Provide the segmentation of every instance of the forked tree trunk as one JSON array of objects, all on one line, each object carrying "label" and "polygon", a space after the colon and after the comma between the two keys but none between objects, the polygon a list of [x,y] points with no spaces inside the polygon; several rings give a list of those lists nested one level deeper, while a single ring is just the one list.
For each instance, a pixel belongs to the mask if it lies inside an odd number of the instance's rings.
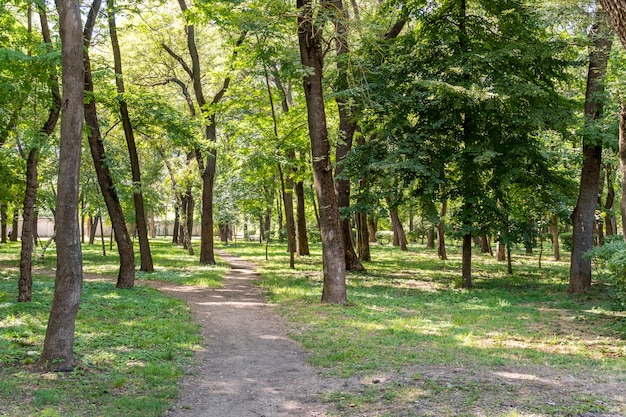
[{"label": "forked tree trunk", "polygon": [[[18,286],[18,302],[30,302],[32,298],[32,259],[36,233],[35,222],[36,222],[35,205],[38,187],[37,172],[39,149],[36,147],[30,150],[27,160],[26,187],[23,208],[23,220],[21,238],[20,275]],[[50,136],[54,130],[58,120],[61,106],[61,99],[56,69],[51,67],[50,79],[52,100],[48,118],[40,130],[41,135]],[[52,43],[45,10],[41,9],[39,13],[44,41],[49,47]],[[17,229],[14,229],[13,234],[17,236]]]},{"label": "forked tree trunk", "polygon": [[[591,286],[591,260],[582,256],[593,247],[593,225],[598,198],[601,164],[602,145],[586,134],[583,137],[583,163],[578,200],[572,215],[573,229],[571,262],[568,292],[573,293],[579,293],[589,290]],[[604,80],[612,43],[602,8],[597,8],[596,13],[596,21],[589,33],[592,41],[590,46],[585,105],[585,124],[588,128],[601,117],[603,106],[601,96],[604,90]]]},{"label": "forked tree trunk", "polygon": [[58,233],[56,238],[57,246],[57,262],[54,295],[42,353],[38,363],[41,368],[60,371],[71,371],[76,364],[73,352],[75,323],[82,293],[82,256],[80,244],[80,231],[78,219],[78,197],[84,103],[83,44],[82,24],[79,3],[71,0],[57,0],[62,51],[62,83],[63,99],[59,161],[56,222]]},{"label": "forked tree trunk", "polygon": [[[397,209],[390,209],[389,211],[394,235],[393,240],[393,246],[399,246],[402,251],[408,251],[407,241],[405,233],[397,211]],[[391,200],[387,196],[387,203],[391,208]]]},{"label": "forked tree trunk", "polygon": [[345,276],[346,272],[345,257],[336,255],[343,253],[343,245],[337,200],[334,186],[324,103],[322,79],[322,65],[323,61],[322,50],[321,28],[314,24],[314,8],[311,0],[297,0],[298,18],[298,34],[301,62],[304,67],[310,69],[306,74],[303,81],[307,109],[315,189],[319,200],[320,229],[322,244],[323,270],[323,285],[322,302],[341,304],[347,303]]},{"label": "forked tree trunk", "polygon": [[118,273],[116,287],[121,288],[130,288],[134,287],[135,269],[134,247],[126,223],[118,195],[115,188],[109,167],[106,163],[106,155],[103,141],[100,130],[96,104],[93,93],[94,89],[89,54],[89,47],[101,0],[94,0],[85,25],[85,29],[83,34],[85,54],[84,59],[84,82],[87,99],[84,106],[85,120],[87,127],[87,137],[98,181],[109,215],[120,258],[120,267]]}]

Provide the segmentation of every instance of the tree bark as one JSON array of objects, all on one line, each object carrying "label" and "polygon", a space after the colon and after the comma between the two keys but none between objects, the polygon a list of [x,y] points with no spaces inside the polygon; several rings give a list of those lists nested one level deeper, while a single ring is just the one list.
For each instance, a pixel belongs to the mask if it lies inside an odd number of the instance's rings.
[{"label": "tree bark", "polygon": [[434,249],[435,245],[435,228],[433,227],[429,227],[428,230],[427,234],[427,238],[426,249]]},{"label": "tree bark", "polygon": [[5,203],[0,203],[0,243],[7,243],[7,204]]},{"label": "tree bark", "polygon": [[399,246],[402,251],[408,251],[407,241],[405,233],[397,211],[397,209],[391,209],[392,204],[390,199],[391,198],[387,197],[387,203],[389,207],[390,216],[394,235],[394,239],[393,246]]},{"label": "tree bark", "polygon": [[116,287],[121,288],[130,288],[134,287],[135,269],[134,247],[126,223],[122,209],[109,168],[106,162],[106,154],[100,130],[96,106],[90,60],[88,53],[93,31],[101,0],[94,0],[86,22],[83,35],[85,52],[84,57],[84,83],[87,98],[84,105],[85,121],[87,128],[87,137],[99,185],[111,220],[120,259],[120,267],[118,273]]},{"label": "tree bark", "polygon": [[[572,214],[573,230],[569,285],[568,292],[573,293],[579,293],[589,290],[591,286],[591,259],[586,259],[582,256],[593,247],[593,228],[595,212],[597,205],[600,178],[602,146],[594,142],[586,133],[583,137],[583,164],[578,198],[576,206]],[[590,35],[592,43],[590,47],[585,106],[585,124],[588,128],[601,116],[603,109],[601,97],[604,90],[603,84],[605,76],[612,43],[602,8],[597,8],[596,21],[590,31]]]},{"label": "tree bark", "polygon": [[464,288],[472,288],[471,265],[472,239],[472,236],[469,232],[468,234],[463,235],[462,252],[462,279],[461,286]]},{"label": "tree bark", "polygon": [[[37,171],[39,148],[36,144],[29,152],[27,160],[26,187],[23,205],[23,220],[21,238],[20,275],[18,286],[18,302],[30,302],[32,298],[32,260],[35,225],[35,206],[38,186]],[[61,105],[61,99],[56,68],[50,67],[50,81],[52,102],[48,118],[38,133],[43,137],[49,137],[55,129],[59,116]],[[40,9],[39,13],[44,42],[50,47],[51,39],[45,10]],[[17,235],[17,228],[12,234]]]},{"label": "tree bark", "polygon": [[64,371],[72,370],[76,364],[73,352],[75,323],[82,293],[82,258],[78,217],[78,197],[84,100],[84,77],[82,24],[79,3],[71,0],[57,0],[62,48],[62,87],[63,95],[59,165],[56,223],[57,227],[57,264],[54,295],[42,353],[38,363],[40,367],[51,370]]},{"label": "tree bark", "polygon": [[377,243],[377,239],[376,235],[377,231],[377,219],[374,218],[370,216],[367,216],[367,225],[369,233],[369,242],[372,243]]},{"label": "tree bark", "polygon": [[308,241],[307,228],[305,210],[305,203],[304,186],[302,181],[298,181],[295,186],[296,206],[296,229],[297,251],[298,256],[310,256],[310,251]]},{"label": "tree bark", "polygon": [[19,211],[16,207],[13,212],[12,221],[12,232],[10,237],[10,241],[15,242],[17,242],[18,238],[19,218]]},{"label": "tree bark", "polygon": [[343,252],[343,245],[338,206],[334,185],[324,103],[322,79],[323,75],[322,69],[323,57],[321,47],[321,28],[314,24],[314,8],[311,0],[297,0],[298,16],[298,34],[301,62],[304,67],[308,69],[303,81],[307,109],[309,130],[312,154],[312,162],[315,187],[319,202],[320,228],[322,244],[323,268],[323,287],[322,302],[330,303],[343,304],[347,302],[345,277],[346,271],[345,257],[336,255]]},{"label": "tree bark", "polygon": [[445,197],[441,203],[441,207],[439,215],[439,222],[437,226],[437,240],[438,244],[437,247],[438,251],[438,255],[441,260],[447,260],[447,254],[445,244],[445,225],[444,218],[447,212],[447,200]]},{"label": "tree bark", "polygon": [[129,153],[133,185],[133,197],[135,209],[136,224],[140,250],[140,270],[146,272],[153,272],[154,268],[148,236],[146,213],[144,203],[141,181],[140,167],[133,130],[131,123],[126,100],[124,97],[125,91],[123,76],[121,56],[117,33],[115,18],[115,4],[114,0],[107,0],[107,8],[109,29],[114,61],[116,83],[121,119]]},{"label": "tree bark", "polygon": [[623,185],[626,184],[626,103],[621,104],[619,127],[619,153],[620,167],[622,182],[620,204],[620,211],[622,223],[622,234],[626,242],[626,186]]},{"label": "tree bark", "polygon": [[553,247],[553,252],[555,261],[559,261],[560,259],[559,235],[558,219],[556,215],[552,215],[551,218],[550,226],[549,226],[552,237]]}]

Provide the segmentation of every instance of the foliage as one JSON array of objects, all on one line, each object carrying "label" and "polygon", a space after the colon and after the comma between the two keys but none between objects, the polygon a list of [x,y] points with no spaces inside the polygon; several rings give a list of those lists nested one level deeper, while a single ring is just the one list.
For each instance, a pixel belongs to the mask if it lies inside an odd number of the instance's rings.
[{"label": "foliage", "polygon": [[611,297],[614,301],[617,308],[622,310],[626,310],[626,243],[621,235],[616,235],[610,239],[605,239],[604,244],[594,248],[584,256],[591,258],[596,263],[598,278],[604,285]]}]

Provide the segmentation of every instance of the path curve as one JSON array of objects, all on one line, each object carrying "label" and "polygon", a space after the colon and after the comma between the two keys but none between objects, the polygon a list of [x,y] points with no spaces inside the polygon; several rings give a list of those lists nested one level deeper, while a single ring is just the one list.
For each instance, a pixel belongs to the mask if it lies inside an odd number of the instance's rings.
[{"label": "path curve", "polygon": [[156,285],[164,293],[186,300],[192,309],[195,320],[202,325],[202,332],[205,339],[203,350],[196,353],[194,366],[188,370],[192,373],[183,377],[181,396],[172,409],[165,414],[169,417],[292,417],[327,417],[327,408],[320,400],[320,393],[335,389],[328,380],[321,379],[312,367],[306,363],[306,355],[298,345],[288,338],[286,328],[282,320],[264,300],[262,289],[252,283],[260,277],[254,272],[255,265],[221,251],[218,255],[231,265],[231,269],[226,273],[223,288],[188,287],[165,284]]}]

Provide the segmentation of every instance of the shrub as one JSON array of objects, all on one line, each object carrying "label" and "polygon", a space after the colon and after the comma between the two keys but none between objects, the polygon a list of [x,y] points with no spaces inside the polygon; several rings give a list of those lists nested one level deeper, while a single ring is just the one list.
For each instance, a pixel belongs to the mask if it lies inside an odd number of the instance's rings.
[{"label": "shrub", "polygon": [[376,232],[376,238],[379,244],[382,245],[386,245],[390,244],[393,240],[393,233],[392,231],[382,230],[384,231],[380,231]]},{"label": "shrub", "polygon": [[620,310],[626,310],[626,242],[616,238],[612,238],[604,245],[593,249],[585,255],[597,263],[598,279],[605,284],[610,296]]},{"label": "shrub", "polygon": [[559,235],[561,242],[563,246],[566,250],[571,252],[573,245],[573,235],[570,231],[566,233],[562,233]]}]

